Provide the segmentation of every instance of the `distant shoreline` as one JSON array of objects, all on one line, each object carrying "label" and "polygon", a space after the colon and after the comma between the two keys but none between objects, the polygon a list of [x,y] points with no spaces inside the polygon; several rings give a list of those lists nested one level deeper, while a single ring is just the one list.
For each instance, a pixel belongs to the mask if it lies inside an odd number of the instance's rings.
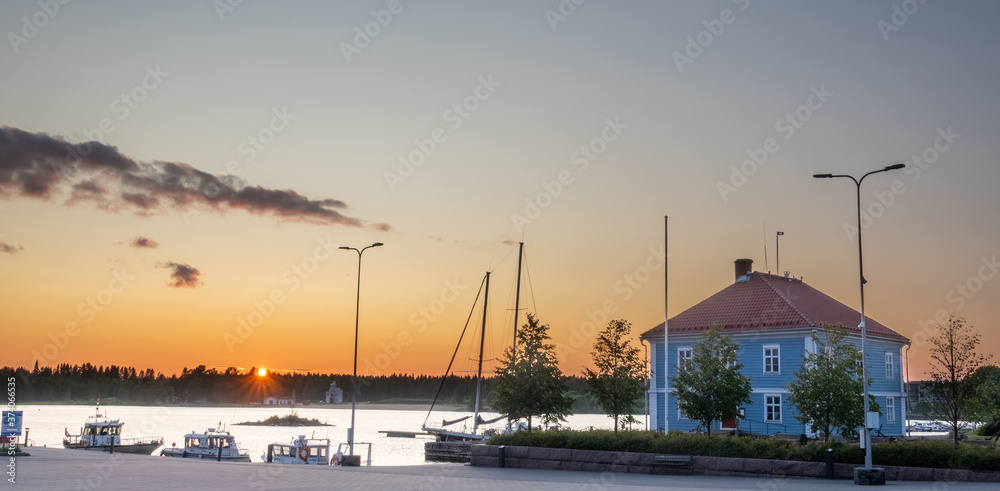
[{"label": "distant shoreline", "polygon": [[[333,404],[317,404],[285,406],[268,406],[257,404],[252,405],[248,404],[229,405],[225,404],[166,404],[144,403],[120,403],[112,401],[103,403],[102,407],[120,407],[124,406],[145,407],[207,407],[230,408],[255,408],[281,410],[320,409],[351,409],[351,403]],[[422,403],[402,402],[398,403],[388,402],[377,402],[369,403],[359,402],[356,406],[357,410],[392,410],[425,411],[430,409],[430,403]],[[83,406],[88,407],[97,406],[97,402],[82,402],[76,401],[64,402],[45,401],[41,402],[18,402],[18,406]],[[449,411],[463,411],[465,406],[444,404],[436,404],[434,410]]]}]

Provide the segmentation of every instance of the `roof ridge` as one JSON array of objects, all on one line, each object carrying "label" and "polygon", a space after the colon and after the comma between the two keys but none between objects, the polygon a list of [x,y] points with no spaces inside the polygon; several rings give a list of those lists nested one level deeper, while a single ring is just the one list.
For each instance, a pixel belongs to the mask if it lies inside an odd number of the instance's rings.
[{"label": "roof ridge", "polygon": [[[761,275],[761,280],[773,291],[797,314],[806,322],[806,325],[815,325],[812,319],[808,318],[804,313],[799,310],[795,304],[773,285],[766,276],[772,276],[768,274],[769,275]],[[805,285],[804,281],[799,284]]]}]

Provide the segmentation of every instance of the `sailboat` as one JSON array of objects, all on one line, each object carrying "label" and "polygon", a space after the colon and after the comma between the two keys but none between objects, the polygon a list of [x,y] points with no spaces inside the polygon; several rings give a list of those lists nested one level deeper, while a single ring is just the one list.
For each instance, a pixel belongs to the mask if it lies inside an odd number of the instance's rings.
[{"label": "sailboat", "polygon": [[[442,379],[442,383],[437,392],[422,426],[422,431],[435,436],[435,441],[425,443],[425,460],[437,461],[468,462],[471,457],[471,445],[481,442],[496,433],[496,429],[490,428],[480,432],[480,427],[500,421],[504,416],[486,420],[480,416],[481,407],[482,370],[488,308],[490,271],[485,273],[480,291],[483,295],[483,315],[480,336],[475,403],[472,415],[452,420],[443,420],[439,423],[428,421],[450,371],[474,310],[479,297],[478,293],[471,312],[460,337],[455,351]],[[518,318],[521,266],[523,255],[523,242],[519,244],[517,282],[514,313],[514,345],[516,348],[516,333]],[[460,429],[453,427],[472,418],[472,427],[470,432],[467,424]]]}]

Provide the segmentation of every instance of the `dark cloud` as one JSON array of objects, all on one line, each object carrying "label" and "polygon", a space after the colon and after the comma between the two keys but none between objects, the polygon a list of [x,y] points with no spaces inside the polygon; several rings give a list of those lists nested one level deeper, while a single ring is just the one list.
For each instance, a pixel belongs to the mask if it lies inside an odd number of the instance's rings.
[{"label": "dark cloud", "polygon": [[15,246],[4,242],[0,242],[0,252],[11,254],[16,254],[24,249],[24,247],[20,245]]},{"label": "dark cloud", "polygon": [[157,267],[172,269],[170,276],[170,281],[166,282],[168,286],[174,288],[195,288],[203,284],[199,277],[201,273],[199,270],[185,263],[168,262],[166,263],[157,263]]},{"label": "dark cloud", "polygon": [[6,126],[0,128],[0,198],[21,197],[48,200],[67,195],[66,205],[88,202],[105,211],[118,212],[124,211],[143,216],[170,209],[186,210],[196,207],[208,208],[216,211],[241,210],[258,215],[268,215],[282,220],[327,225],[331,224],[371,228],[381,231],[391,230],[388,224],[367,224],[356,218],[343,215],[338,211],[347,207],[344,202],[332,199],[310,199],[291,190],[279,190],[249,185],[235,176],[212,175],[185,164],[159,161],[149,162],[136,161],[120,153],[117,148],[94,141],[75,144],[41,133],[33,133]]},{"label": "dark cloud", "polygon": [[132,247],[139,248],[156,248],[159,246],[158,242],[152,239],[142,236],[137,236],[128,244]]}]

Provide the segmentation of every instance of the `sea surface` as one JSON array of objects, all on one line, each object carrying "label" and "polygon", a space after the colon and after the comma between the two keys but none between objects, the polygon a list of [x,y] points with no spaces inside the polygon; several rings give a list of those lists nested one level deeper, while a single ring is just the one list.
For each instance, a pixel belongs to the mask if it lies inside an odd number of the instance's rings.
[{"label": "sea surface", "polygon": [[[223,427],[232,433],[241,449],[247,449],[252,461],[260,463],[269,443],[288,443],[298,435],[331,439],[331,452],[336,452],[338,443],[346,444],[351,415],[351,408],[315,406],[295,407],[294,411],[300,417],[313,418],[333,426],[297,427],[270,427],[240,425],[236,423],[260,421],[274,415],[283,416],[291,413],[289,408],[241,407],[114,406],[102,406],[101,410],[106,416],[124,422],[122,438],[161,436],[165,438],[165,446],[183,446],[184,434]],[[389,430],[418,432],[427,415],[427,410],[367,409],[360,405],[356,413],[357,434],[355,440],[355,453],[366,458],[367,448],[358,442],[370,442],[372,465],[409,465],[424,464],[423,445],[431,438],[390,438],[378,431]],[[71,405],[20,405],[16,408],[23,411],[23,424],[33,445],[62,448],[63,433],[79,434],[87,418],[95,413],[95,406]],[[575,429],[597,428],[610,429],[614,423],[608,416],[597,414],[570,415],[565,426]],[[429,421],[440,423],[442,419],[456,419],[469,414],[464,412],[434,410]],[[483,413],[484,420],[496,417],[495,413]],[[644,422],[644,416],[637,414],[636,419]]]}]

